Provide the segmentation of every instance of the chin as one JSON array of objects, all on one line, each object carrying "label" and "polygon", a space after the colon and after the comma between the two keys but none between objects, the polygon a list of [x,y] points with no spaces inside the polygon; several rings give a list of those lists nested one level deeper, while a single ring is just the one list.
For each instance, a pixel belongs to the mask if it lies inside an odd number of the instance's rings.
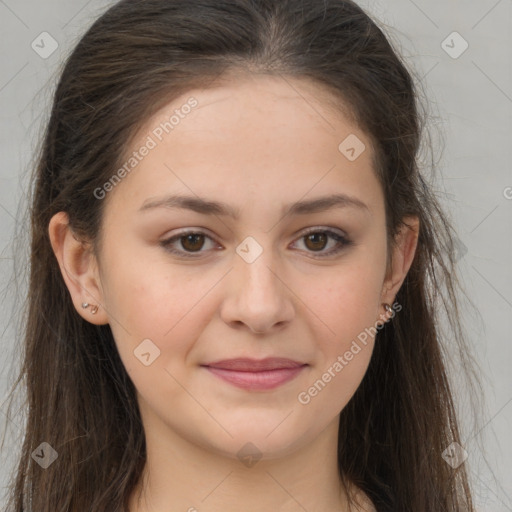
[{"label": "chin", "polygon": [[[239,428],[232,427],[228,430],[233,437],[226,436],[218,437],[210,441],[211,448],[223,456],[231,459],[235,458],[239,460],[244,464],[246,460],[257,459],[268,460],[281,458],[291,454],[303,444],[306,445],[309,440],[304,438],[304,433],[296,432],[284,427],[276,427],[280,422],[275,423],[273,427],[275,430],[263,428],[255,422],[252,426],[242,426]],[[250,467],[249,463],[245,464]]]}]

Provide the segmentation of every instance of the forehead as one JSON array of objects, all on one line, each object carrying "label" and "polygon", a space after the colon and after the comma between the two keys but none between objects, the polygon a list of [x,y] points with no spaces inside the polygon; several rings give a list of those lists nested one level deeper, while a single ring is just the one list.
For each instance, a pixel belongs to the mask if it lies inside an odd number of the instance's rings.
[{"label": "forehead", "polygon": [[348,108],[328,90],[311,80],[269,75],[246,75],[232,79],[225,79],[205,89],[192,89],[164,106],[145,122],[130,145],[126,158],[147,144],[151,146],[113,195],[120,195],[121,188],[140,203],[165,192],[182,192],[200,197],[217,197],[234,205],[240,211],[264,199],[266,208],[284,203],[293,203],[309,192],[337,192],[367,197],[372,195],[371,188],[376,186],[373,168],[373,153],[370,138],[355,124]]},{"label": "forehead", "polygon": [[[159,123],[167,121],[173,113],[185,108],[189,98],[193,97],[198,104],[190,115],[186,112],[186,117],[194,117],[194,123],[183,123],[179,131],[187,130],[187,125],[193,124],[192,129],[197,129],[200,122],[205,119],[211,128],[211,116],[216,115],[219,122],[235,117],[240,121],[246,117],[256,118],[260,114],[267,118],[271,126],[280,120],[283,124],[291,117],[302,117],[311,124],[320,124],[323,130],[335,131],[342,120],[355,127],[355,115],[349,104],[332,88],[306,77],[294,77],[282,75],[257,74],[231,71],[221,76],[204,88],[192,89],[170,101],[145,122],[138,133],[143,134]],[[300,127],[294,126],[295,131]],[[272,110],[267,110],[270,105]]]}]

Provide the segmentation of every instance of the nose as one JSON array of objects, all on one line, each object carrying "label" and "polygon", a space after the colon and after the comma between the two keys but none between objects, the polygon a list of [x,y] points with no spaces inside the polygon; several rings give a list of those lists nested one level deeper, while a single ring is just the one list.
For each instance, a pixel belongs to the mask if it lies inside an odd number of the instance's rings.
[{"label": "nose", "polygon": [[276,330],[282,329],[291,321],[295,314],[295,308],[293,302],[293,294],[291,284],[286,282],[286,277],[269,249],[265,249],[256,260],[250,263],[235,254],[234,267],[227,277],[226,294],[221,306],[221,317],[225,323],[236,329],[246,328],[257,334],[271,333]]}]

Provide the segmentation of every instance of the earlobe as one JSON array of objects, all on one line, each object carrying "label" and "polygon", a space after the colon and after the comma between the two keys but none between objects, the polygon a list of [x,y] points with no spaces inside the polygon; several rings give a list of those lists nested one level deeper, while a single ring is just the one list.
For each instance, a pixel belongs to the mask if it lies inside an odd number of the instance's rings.
[{"label": "earlobe", "polygon": [[420,225],[418,217],[414,216],[408,216],[403,219],[404,225],[402,225],[399,232],[395,238],[396,243],[393,248],[391,274],[384,283],[381,299],[385,303],[393,304],[394,299],[407,275],[415,256],[417,247]]},{"label": "earlobe", "polygon": [[79,240],[71,230],[67,213],[59,212],[53,216],[49,224],[49,236],[52,248],[57,260],[65,283],[67,287],[76,310],[86,320],[97,325],[108,324],[108,319],[103,304],[100,279],[98,275],[96,258],[90,249],[90,244]]}]

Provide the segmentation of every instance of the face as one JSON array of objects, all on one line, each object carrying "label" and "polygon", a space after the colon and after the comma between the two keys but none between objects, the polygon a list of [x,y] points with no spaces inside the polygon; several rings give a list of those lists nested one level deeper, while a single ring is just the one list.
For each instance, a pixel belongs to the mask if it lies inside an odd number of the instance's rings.
[{"label": "face", "polygon": [[[165,432],[232,458],[248,441],[271,459],[308,444],[337,419],[363,379],[372,353],[376,323],[382,319],[387,251],[383,194],[373,170],[371,142],[366,134],[328,103],[328,93],[306,80],[253,76],[233,80],[207,90],[192,90],[164,107],[141,128],[127,156],[127,167],[98,195],[105,204],[101,250],[98,256],[98,292],[106,322],[110,323],[122,361],[137,390],[145,428]],[[292,370],[279,360],[265,372],[256,372],[254,366],[214,368],[216,362],[244,358],[259,360],[282,357],[296,364]],[[318,201],[337,195],[338,201]]]}]

